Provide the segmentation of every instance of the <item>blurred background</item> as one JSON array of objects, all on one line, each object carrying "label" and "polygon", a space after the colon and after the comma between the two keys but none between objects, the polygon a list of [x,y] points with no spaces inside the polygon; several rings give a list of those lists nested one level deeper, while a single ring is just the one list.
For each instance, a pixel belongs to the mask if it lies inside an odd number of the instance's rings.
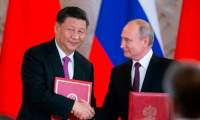
[{"label": "blurred background", "polygon": [[[174,54],[174,49],[175,51],[177,33],[179,22],[180,13],[182,2],[182,0],[156,0],[156,7],[158,14],[158,18],[160,27],[161,35],[163,41],[164,49],[166,56],[166,57],[173,58]],[[84,44],[80,49],[80,50],[84,55],[88,57],[89,51],[90,50],[88,46],[89,45],[91,45],[91,41],[95,30],[96,24],[96,22],[101,1],[102,0],[60,0],[61,7],[73,5],[80,6],[84,9],[89,13],[90,25],[89,33],[90,33],[87,38],[87,40]],[[2,33],[4,29],[4,26],[6,18],[6,13],[8,6],[8,0],[0,0],[0,47],[2,43]]]}]

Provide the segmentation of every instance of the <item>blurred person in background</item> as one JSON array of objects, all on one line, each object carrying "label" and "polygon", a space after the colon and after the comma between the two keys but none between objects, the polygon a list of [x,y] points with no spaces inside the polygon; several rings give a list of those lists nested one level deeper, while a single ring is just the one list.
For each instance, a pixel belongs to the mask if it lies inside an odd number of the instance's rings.
[{"label": "blurred person in background", "polygon": [[175,120],[200,120],[200,63],[188,61],[187,62],[183,62],[179,64],[173,64],[168,70],[164,81],[165,91],[169,93],[172,104],[173,111],[174,111],[173,116]]}]

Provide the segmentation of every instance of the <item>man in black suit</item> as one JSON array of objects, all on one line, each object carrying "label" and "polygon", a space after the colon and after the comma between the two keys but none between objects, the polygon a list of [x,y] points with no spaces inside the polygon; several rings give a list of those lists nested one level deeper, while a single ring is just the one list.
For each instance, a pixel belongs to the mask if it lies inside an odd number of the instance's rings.
[{"label": "man in black suit", "polygon": [[60,119],[66,120],[70,112],[80,119],[91,119],[94,115],[95,100],[93,93],[92,96],[91,105],[83,101],[75,101],[54,93],[54,81],[55,77],[64,77],[63,63],[62,59],[66,56],[70,59],[69,65],[67,68],[69,72],[69,78],[72,79],[83,80],[93,82],[93,65],[76,50],[82,43],[84,41],[89,23],[88,19],[85,12],[81,9],[77,7],[66,7],[59,11],[57,16],[57,20],[55,26],[55,37],[53,40],[31,48],[26,51],[23,62],[22,69],[23,93],[23,101],[17,120],[50,120],[51,115],[55,116]]},{"label": "man in black suit", "polygon": [[[122,120],[128,120],[128,99],[129,99],[128,95],[131,90],[139,92],[163,92],[162,85],[163,74],[164,74],[166,69],[171,62],[172,61],[164,58],[160,58],[155,55],[152,50],[153,40],[153,31],[149,23],[140,19],[136,19],[138,20],[133,20],[129,22],[124,28],[121,35],[122,39],[121,43],[121,47],[124,52],[124,56],[131,58],[128,61],[112,69],[111,77],[107,94],[103,106],[103,110],[105,114],[105,119],[112,120],[117,120],[120,116]],[[136,72],[135,63],[139,65],[138,72]],[[134,78],[136,77],[136,73],[139,80],[137,84]],[[134,84],[135,88],[132,88]]]}]

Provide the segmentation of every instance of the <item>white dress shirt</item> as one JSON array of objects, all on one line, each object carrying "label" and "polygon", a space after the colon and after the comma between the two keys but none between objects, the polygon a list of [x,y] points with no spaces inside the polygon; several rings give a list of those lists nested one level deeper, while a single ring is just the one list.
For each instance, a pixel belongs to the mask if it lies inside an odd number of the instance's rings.
[{"label": "white dress shirt", "polygon": [[[72,79],[73,79],[74,71],[74,59],[73,55],[74,57],[74,52],[69,55],[68,56],[70,59],[69,64],[68,62],[68,66],[69,78]],[[55,42],[55,43],[59,53],[60,59],[63,66],[64,62],[63,64],[63,59],[66,55],[67,56],[64,51],[61,49],[57,43],[56,39]]]},{"label": "white dress shirt", "polygon": [[131,73],[131,80],[132,86],[134,81],[135,69],[134,64],[137,62],[139,62],[141,65],[139,69],[140,73],[140,80],[139,87],[139,91],[141,91],[144,80],[148,66],[150,61],[153,54],[153,52],[151,48],[148,53],[141,59],[138,61],[131,60],[133,61]]}]

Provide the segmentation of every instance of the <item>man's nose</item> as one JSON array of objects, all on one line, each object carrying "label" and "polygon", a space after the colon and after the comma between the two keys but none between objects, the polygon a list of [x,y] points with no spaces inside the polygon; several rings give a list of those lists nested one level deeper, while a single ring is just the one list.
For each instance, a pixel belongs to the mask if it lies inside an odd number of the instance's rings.
[{"label": "man's nose", "polygon": [[125,47],[125,43],[123,39],[121,42],[120,48],[124,49],[123,48]]},{"label": "man's nose", "polygon": [[80,35],[76,32],[75,31],[72,35],[72,38],[75,39],[79,39]]}]

